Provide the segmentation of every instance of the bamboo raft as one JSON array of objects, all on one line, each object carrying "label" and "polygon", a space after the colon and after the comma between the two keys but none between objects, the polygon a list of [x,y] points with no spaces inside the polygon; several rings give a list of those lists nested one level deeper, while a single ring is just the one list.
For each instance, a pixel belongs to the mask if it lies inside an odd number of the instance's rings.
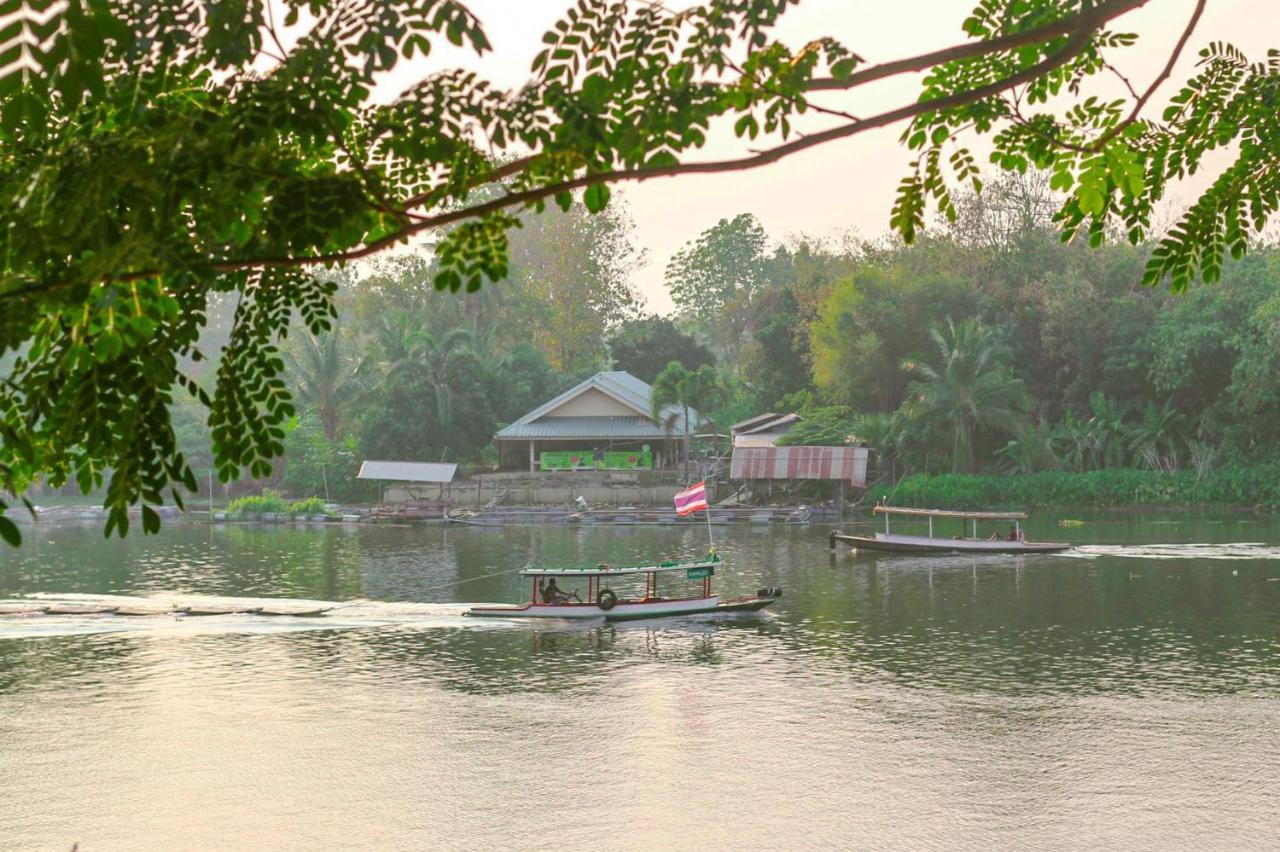
[{"label": "bamboo raft", "polygon": [[13,616],[29,617],[36,616],[109,616],[134,617],[179,616],[185,617],[242,615],[255,615],[285,617],[320,617],[333,608],[304,605],[292,606],[286,604],[259,606],[203,604],[186,606],[168,605],[151,606],[83,604],[79,603],[6,601],[0,603],[0,617]]}]

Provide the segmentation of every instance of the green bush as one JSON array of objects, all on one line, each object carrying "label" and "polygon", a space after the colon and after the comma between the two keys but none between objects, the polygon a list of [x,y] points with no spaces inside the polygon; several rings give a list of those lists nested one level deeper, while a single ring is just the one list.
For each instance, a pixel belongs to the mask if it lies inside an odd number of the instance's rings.
[{"label": "green bush", "polygon": [[869,490],[868,501],[935,508],[1107,507],[1140,505],[1165,506],[1227,505],[1238,506],[1280,506],[1280,466],[1260,465],[1252,467],[1230,467],[1207,471],[1198,476],[1194,471],[1163,472],[1150,470],[1114,469],[1086,472],[1048,472],[1024,475],[994,476],[949,474],[932,476],[921,474],[906,477],[897,485],[878,485]]},{"label": "green bush", "polygon": [[296,501],[289,506],[288,511],[296,516],[307,516],[327,514],[325,502],[321,498],[313,496],[302,500]]},{"label": "green bush", "polygon": [[280,495],[270,489],[266,489],[261,495],[236,498],[228,505],[228,511],[242,515],[259,515],[267,513],[286,513],[289,509],[289,505]]}]

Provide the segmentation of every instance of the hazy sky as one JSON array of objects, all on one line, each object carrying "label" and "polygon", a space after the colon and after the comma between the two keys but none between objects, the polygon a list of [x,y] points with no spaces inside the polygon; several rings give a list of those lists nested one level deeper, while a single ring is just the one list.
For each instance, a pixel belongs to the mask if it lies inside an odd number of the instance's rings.
[{"label": "hazy sky", "polygon": [[[775,239],[794,232],[833,237],[851,229],[868,238],[886,231],[894,189],[911,157],[898,143],[900,125],[811,149],[769,167],[748,172],[658,180],[622,188],[651,259],[634,280],[652,308],[665,313],[671,304],[661,280],[668,259],[682,244],[721,219],[746,211],[756,215]],[[964,39],[959,27],[976,0],[806,0],[787,13],[776,34],[795,48],[818,36],[832,35],[872,64],[951,45]],[[569,0],[468,0],[468,5],[482,19],[495,50],[483,58],[445,45],[427,60],[404,68],[390,84],[397,90],[429,68],[465,66],[476,70],[497,85],[512,87],[524,82],[542,35],[569,7]],[[1176,84],[1187,78],[1199,49],[1212,40],[1228,40],[1260,60],[1268,47],[1280,47],[1280,0],[1212,0],[1173,76],[1147,108],[1157,115]],[[1138,46],[1116,53],[1117,65],[1141,92],[1158,73],[1194,6],[1193,0],[1151,0],[1146,7],[1116,20],[1113,29],[1140,33]],[[821,102],[861,115],[913,100],[919,88],[919,76],[906,76],[871,87],[826,98]],[[744,145],[727,132],[715,135],[697,159],[714,159],[746,153]],[[1120,94],[1118,81],[1106,95]]]}]

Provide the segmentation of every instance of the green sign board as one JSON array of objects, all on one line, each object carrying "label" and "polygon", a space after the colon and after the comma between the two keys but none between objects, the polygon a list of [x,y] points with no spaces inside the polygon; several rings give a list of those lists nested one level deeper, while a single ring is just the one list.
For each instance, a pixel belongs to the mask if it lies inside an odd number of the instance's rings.
[{"label": "green sign board", "polygon": [[653,465],[652,452],[646,448],[642,450],[624,451],[604,451],[602,460],[596,462],[593,450],[564,451],[544,451],[539,454],[540,470],[651,470]]},{"label": "green sign board", "polygon": [[686,569],[687,579],[705,579],[714,576],[714,566],[703,566]]}]

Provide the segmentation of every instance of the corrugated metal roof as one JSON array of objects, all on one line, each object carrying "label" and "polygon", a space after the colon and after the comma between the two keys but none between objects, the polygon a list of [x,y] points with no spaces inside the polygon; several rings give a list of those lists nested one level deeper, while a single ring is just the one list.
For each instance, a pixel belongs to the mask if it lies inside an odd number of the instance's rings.
[{"label": "corrugated metal roof", "polygon": [[804,419],[799,415],[794,413],[780,415],[776,414],[763,415],[732,427],[734,435],[744,435],[783,430],[793,424],[799,422]]},{"label": "corrugated metal roof", "polygon": [[[499,432],[498,438],[516,440],[573,439],[629,439],[664,440],[668,435],[663,427],[644,417],[600,416],[575,416],[571,417],[547,417],[532,423],[515,423]],[[681,436],[684,432],[674,431],[672,436]]]},{"label": "corrugated metal roof", "polygon": [[452,481],[456,473],[457,465],[452,463],[435,463],[388,461],[364,461],[356,478],[365,479],[425,483],[447,483]]},{"label": "corrugated metal roof", "polygon": [[[521,417],[497,433],[497,439],[605,437],[665,437],[667,433],[662,424],[655,424],[651,418],[652,389],[649,384],[624,371],[607,371],[598,373]],[[555,417],[554,412],[564,404],[591,389],[596,389],[635,411],[635,419],[647,422],[650,433],[636,434],[637,427],[629,417]],[[597,421],[619,421],[617,426],[623,433],[587,434],[570,432],[575,427],[604,428]],[[684,431],[683,410],[675,406],[669,406],[661,412],[664,421],[674,415],[673,435],[682,435]],[[695,427],[702,418],[690,408],[690,419]],[[550,433],[544,434],[538,430],[545,428]]]},{"label": "corrugated metal roof", "polygon": [[733,424],[730,428],[733,433],[747,431],[755,425],[781,416],[773,412],[767,412],[752,417],[740,422]]},{"label": "corrugated metal roof", "polygon": [[868,454],[868,448],[842,447],[790,446],[761,448],[735,447],[732,456],[730,477],[735,480],[802,479],[845,480],[855,485],[865,485]]}]

